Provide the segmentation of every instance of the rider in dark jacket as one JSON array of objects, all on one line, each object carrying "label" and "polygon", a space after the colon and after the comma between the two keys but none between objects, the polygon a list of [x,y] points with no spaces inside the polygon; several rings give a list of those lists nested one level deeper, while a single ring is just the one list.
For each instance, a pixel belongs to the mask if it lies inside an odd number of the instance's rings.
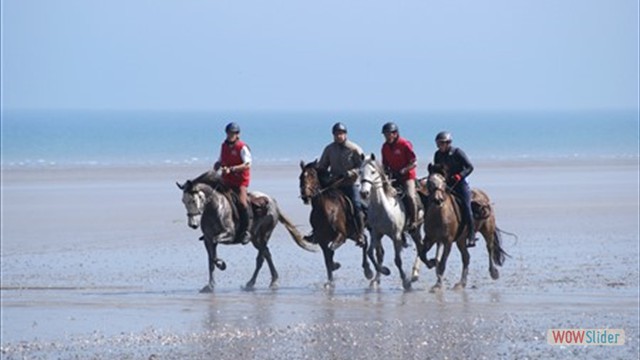
[{"label": "rider in dark jacket", "polygon": [[474,168],[470,161],[462,149],[452,146],[452,137],[449,132],[443,131],[438,133],[435,140],[438,148],[434,155],[434,164],[443,166],[446,170],[448,176],[447,183],[451,187],[453,192],[458,195],[462,199],[464,206],[463,210],[464,220],[469,226],[469,230],[467,236],[467,247],[474,247],[476,242],[475,235],[474,222],[471,205],[471,192],[466,179],[472,172]]}]

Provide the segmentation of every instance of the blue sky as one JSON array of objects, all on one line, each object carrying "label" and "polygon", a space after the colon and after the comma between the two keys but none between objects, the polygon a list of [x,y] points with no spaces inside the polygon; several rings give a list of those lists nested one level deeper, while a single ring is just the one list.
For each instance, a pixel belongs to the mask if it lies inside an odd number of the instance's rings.
[{"label": "blue sky", "polygon": [[638,109],[638,0],[515,0],[415,1],[345,0],[311,1],[289,0],[260,1],[70,0],[2,0],[2,109],[235,110],[339,110],[543,110]]}]

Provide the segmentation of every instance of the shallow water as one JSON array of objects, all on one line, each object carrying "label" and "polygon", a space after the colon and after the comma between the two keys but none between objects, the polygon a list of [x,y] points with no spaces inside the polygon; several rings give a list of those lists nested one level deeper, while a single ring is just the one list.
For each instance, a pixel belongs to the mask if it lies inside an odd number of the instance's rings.
[{"label": "shallow water", "polygon": [[[41,176],[32,172],[5,173],[3,190],[2,271],[2,358],[98,357],[141,358],[212,358],[335,358],[499,358],[634,357],[638,350],[638,229],[637,165],[624,164],[605,168],[586,166],[561,167],[547,166],[496,167],[477,172],[472,183],[486,189],[494,202],[500,228],[519,234],[517,239],[505,235],[503,246],[510,255],[497,282],[490,279],[487,269],[488,259],[481,241],[472,251],[468,288],[461,292],[449,289],[460,276],[460,258],[456,250],[450,255],[443,292],[429,293],[436,275],[422,266],[421,277],[410,292],[403,291],[393,261],[388,239],[382,241],[388,248],[385,262],[393,274],[383,279],[379,290],[371,290],[360,268],[360,250],[350,242],[339,249],[335,259],[342,263],[333,290],[324,289],[325,273],[321,253],[308,253],[297,247],[280,225],[274,233],[270,246],[279,275],[279,289],[269,289],[268,267],[263,268],[254,291],[241,290],[252,274],[256,253],[251,246],[220,246],[219,254],[229,266],[225,272],[216,271],[216,288],[211,295],[197,292],[206,282],[206,253],[196,231],[189,229],[175,181],[197,176],[198,170],[189,168],[154,170],[149,171],[115,170],[94,173],[71,170]],[[308,230],[308,209],[295,196],[297,173],[294,168],[256,170],[256,183],[251,187],[270,193],[303,232]],[[627,344],[617,347],[560,347],[546,344],[546,331],[551,328],[624,328]],[[411,248],[402,252],[406,271],[411,268],[414,256]]]}]

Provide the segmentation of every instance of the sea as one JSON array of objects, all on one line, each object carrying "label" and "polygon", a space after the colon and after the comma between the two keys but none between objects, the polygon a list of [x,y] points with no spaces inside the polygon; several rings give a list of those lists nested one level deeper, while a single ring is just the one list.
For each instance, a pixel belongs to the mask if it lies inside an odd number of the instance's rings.
[{"label": "sea", "polygon": [[252,112],[124,111],[3,110],[1,122],[2,169],[52,167],[123,167],[193,165],[210,166],[218,157],[226,123],[233,121],[240,125],[242,138],[250,147],[256,165],[297,164],[302,160],[309,161],[319,157],[324,147],[332,141],[331,128],[335,122],[342,122],[347,126],[349,139],[360,145],[366,153],[379,154],[383,140],[381,129],[385,122],[392,121],[399,125],[401,135],[411,141],[421,163],[430,162],[436,149],[434,139],[438,131],[447,130],[453,134],[454,145],[462,148],[473,161],[542,161],[628,159],[637,161],[639,157],[639,123],[637,110],[616,111],[547,112],[541,111],[519,112],[405,112],[278,112],[274,111]]}]

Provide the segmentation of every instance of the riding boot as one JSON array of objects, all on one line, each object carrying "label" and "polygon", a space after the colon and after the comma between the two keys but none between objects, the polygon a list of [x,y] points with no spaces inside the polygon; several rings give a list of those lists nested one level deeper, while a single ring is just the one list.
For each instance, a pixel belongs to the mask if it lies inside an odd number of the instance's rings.
[{"label": "riding boot", "polygon": [[250,228],[252,220],[248,207],[238,206],[239,218],[240,223],[235,238],[234,242],[244,244],[242,245],[248,244],[251,240]]},{"label": "riding boot", "polygon": [[468,229],[467,244],[467,248],[475,247],[477,239],[476,240],[475,233],[475,225],[474,220],[472,215],[471,214],[468,218],[468,224],[469,228]]}]

